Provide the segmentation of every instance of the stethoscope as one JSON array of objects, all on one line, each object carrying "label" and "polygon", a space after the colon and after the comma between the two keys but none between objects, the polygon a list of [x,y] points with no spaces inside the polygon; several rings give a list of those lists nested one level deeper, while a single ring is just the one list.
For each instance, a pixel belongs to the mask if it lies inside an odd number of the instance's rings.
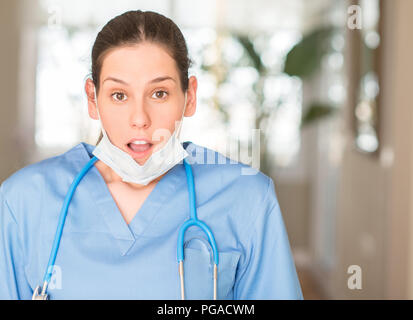
[{"label": "stethoscope", "polygon": [[[181,225],[178,236],[177,245],[177,250],[178,270],[180,278],[181,298],[183,301],[185,298],[184,263],[184,235],[188,227],[192,226],[196,226],[202,229],[207,236],[213,251],[214,268],[213,271],[213,299],[217,300],[217,283],[218,263],[219,263],[217,246],[211,229],[202,221],[197,218],[194,178],[190,164],[184,159],[183,161],[186,173],[189,197],[190,213],[190,218]],[[47,288],[52,276],[53,268],[57,254],[62,234],[69,205],[77,186],[81,180],[98,159],[95,155],[82,169],[73,181],[66,195],[59,217],[58,224],[45,274],[43,280],[43,286],[38,285],[35,289],[31,300],[48,300]]]}]

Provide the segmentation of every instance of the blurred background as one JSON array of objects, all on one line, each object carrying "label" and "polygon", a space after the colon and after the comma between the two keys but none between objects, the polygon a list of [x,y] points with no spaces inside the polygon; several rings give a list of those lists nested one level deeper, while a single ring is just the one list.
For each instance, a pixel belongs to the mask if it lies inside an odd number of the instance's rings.
[{"label": "blurred background", "polygon": [[[97,33],[109,19],[128,10],[152,10],[172,18],[184,33],[194,65],[189,72],[198,78],[198,107],[195,116],[185,119],[181,137],[231,156],[227,145],[236,144],[247,156],[254,137],[254,129],[259,129],[260,154],[259,163],[261,171],[273,178],[289,237],[305,299],[413,299],[413,232],[413,175],[413,113],[412,104],[413,44],[411,31],[413,27],[413,0],[218,0],[214,1],[188,0],[49,0],[0,0],[0,95],[0,183],[23,166],[64,152],[82,141],[95,145],[99,134],[99,122],[88,117],[84,83],[90,72],[90,52]],[[250,158],[240,156],[237,160],[248,163]]]}]

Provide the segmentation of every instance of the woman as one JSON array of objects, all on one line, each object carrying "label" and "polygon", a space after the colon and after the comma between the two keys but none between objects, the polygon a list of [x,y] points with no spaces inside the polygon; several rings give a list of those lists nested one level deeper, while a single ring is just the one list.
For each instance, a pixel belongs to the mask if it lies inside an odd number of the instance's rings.
[{"label": "woman", "polygon": [[[183,296],[189,299],[211,299],[215,291],[217,299],[303,299],[288,240],[272,180],[263,174],[247,175],[241,174],[248,166],[238,163],[221,162],[228,159],[209,149],[187,142],[182,144],[177,141],[182,118],[192,116],[196,108],[197,79],[193,76],[188,79],[189,58],[185,41],[179,29],[170,19],[153,12],[129,11],[109,21],[98,34],[92,50],[92,79],[87,80],[85,86],[90,117],[101,121],[103,132],[96,147],[82,142],[63,154],[28,166],[18,171],[2,183],[0,190],[0,299],[27,299],[47,296],[52,299],[179,299]],[[198,218],[209,226],[215,237],[219,261],[217,272],[217,288],[214,292],[212,243],[202,229],[192,226],[184,233],[184,285],[180,279],[177,261],[177,241],[180,228],[190,215],[188,185],[185,161],[191,165],[194,179]],[[61,208],[72,182],[85,167],[93,162],[76,188],[69,205],[55,260],[49,260]],[[35,289],[47,279],[45,286]],[[217,159],[212,164],[205,159]],[[90,161],[95,155],[97,162]]]}]

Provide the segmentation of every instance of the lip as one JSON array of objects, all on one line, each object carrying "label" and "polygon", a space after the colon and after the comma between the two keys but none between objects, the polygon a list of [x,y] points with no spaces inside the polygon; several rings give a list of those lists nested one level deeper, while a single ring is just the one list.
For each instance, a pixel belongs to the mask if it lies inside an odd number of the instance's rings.
[{"label": "lip", "polygon": [[137,152],[133,150],[127,145],[126,147],[128,152],[132,157],[134,159],[140,159],[146,157],[153,149],[154,145],[153,144],[146,150],[141,152]]},{"label": "lip", "polygon": [[138,137],[136,137],[131,139],[125,144],[128,144],[132,142],[133,141],[139,140],[144,141],[148,143],[153,144],[151,140],[143,137],[142,138]]},{"label": "lip", "polygon": [[[149,139],[145,138],[134,138],[127,142],[126,144],[126,148],[128,153],[135,159],[141,159],[147,156],[153,149],[154,145]],[[138,140],[144,141],[152,145],[147,149],[148,150],[138,152],[133,150],[129,147],[129,144],[133,141],[135,141]]]}]

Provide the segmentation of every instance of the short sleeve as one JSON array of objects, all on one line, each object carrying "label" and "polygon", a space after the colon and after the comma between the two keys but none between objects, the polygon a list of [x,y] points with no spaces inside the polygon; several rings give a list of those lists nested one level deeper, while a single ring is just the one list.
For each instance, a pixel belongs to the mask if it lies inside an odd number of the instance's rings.
[{"label": "short sleeve", "polygon": [[267,199],[257,217],[250,231],[249,239],[246,248],[245,258],[237,273],[236,282],[234,289],[234,299],[246,300],[273,299],[273,300],[280,299],[284,300],[303,299],[301,288],[296,271],[287,234],[278,202],[275,194],[274,185],[270,178]]},{"label": "short sleeve", "polygon": [[24,263],[21,243],[19,239],[19,233],[17,223],[10,208],[7,203],[3,193],[3,184],[0,187],[0,299],[4,300],[9,299],[30,299],[32,295],[32,291],[26,279],[24,271]]}]

